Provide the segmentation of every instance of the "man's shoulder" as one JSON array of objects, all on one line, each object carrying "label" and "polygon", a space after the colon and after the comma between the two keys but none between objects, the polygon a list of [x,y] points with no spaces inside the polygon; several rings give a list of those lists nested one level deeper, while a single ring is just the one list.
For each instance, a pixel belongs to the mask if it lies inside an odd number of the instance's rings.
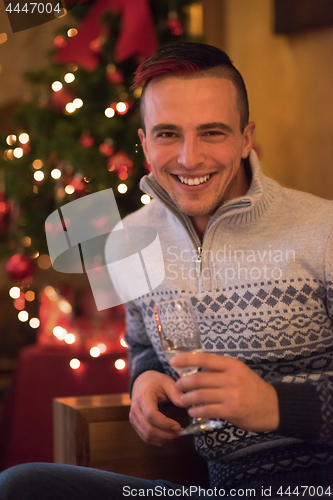
[{"label": "man's shoulder", "polygon": [[165,216],[166,210],[162,203],[152,199],[148,204],[133,212],[122,219],[122,223],[127,226],[137,226],[142,225],[155,226]]},{"label": "man's shoulder", "polygon": [[325,199],[310,193],[285,187],[281,187],[281,196],[284,210],[290,213],[297,213],[305,216],[311,214],[316,215],[322,214],[328,217],[333,217],[333,200]]}]

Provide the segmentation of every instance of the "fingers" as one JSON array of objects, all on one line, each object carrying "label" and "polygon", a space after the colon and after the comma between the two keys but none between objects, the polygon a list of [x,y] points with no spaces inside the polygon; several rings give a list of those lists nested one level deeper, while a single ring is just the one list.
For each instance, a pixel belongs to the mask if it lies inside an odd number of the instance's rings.
[{"label": "fingers", "polygon": [[197,389],[183,394],[182,399],[183,403],[188,407],[194,405],[223,404],[225,399],[225,393],[218,388],[214,389]]},{"label": "fingers", "polygon": [[175,381],[167,375],[152,371],[147,371],[140,375],[133,384],[132,400],[130,414],[130,421],[135,430],[144,441],[148,443],[160,446],[169,440],[177,437],[181,427],[179,423],[169,418],[159,411],[159,403],[170,401],[179,406],[183,406],[180,400],[182,394],[175,386]]},{"label": "fingers", "polygon": [[222,389],[226,387],[231,385],[230,380],[224,373],[208,372],[197,372],[197,373],[184,376],[179,379],[176,383],[176,387],[181,395],[180,400],[183,405],[184,402],[183,393],[186,392],[197,389],[206,388],[217,388]]},{"label": "fingers", "polygon": [[170,364],[174,367],[191,367],[195,366],[206,369],[212,371],[219,372],[223,372],[241,363],[241,362],[234,358],[219,355],[205,352],[195,352],[191,353],[187,353],[179,354],[175,356],[170,360]]},{"label": "fingers", "polygon": [[167,417],[157,410],[150,410],[144,409],[134,403],[131,408],[130,415],[130,421],[132,425],[141,438],[147,443],[158,446],[162,445],[171,439],[178,437],[178,432],[182,429],[179,423]]}]

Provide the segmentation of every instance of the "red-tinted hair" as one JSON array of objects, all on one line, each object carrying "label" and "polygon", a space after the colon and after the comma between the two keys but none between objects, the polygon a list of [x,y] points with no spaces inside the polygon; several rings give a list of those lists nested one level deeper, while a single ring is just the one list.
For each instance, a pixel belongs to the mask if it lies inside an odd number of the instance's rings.
[{"label": "red-tinted hair", "polygon": [[136,88],[140,86],[144,86],[149,83],[150,80],[169,74],[190,73],[200,71],[200,69],[198,65],[192,62],[182,60],[172,59],[164,60],[158,61],[153,64],[149,65],[144,61],[139,65],[136,71],[133,84],[131,88]]}]

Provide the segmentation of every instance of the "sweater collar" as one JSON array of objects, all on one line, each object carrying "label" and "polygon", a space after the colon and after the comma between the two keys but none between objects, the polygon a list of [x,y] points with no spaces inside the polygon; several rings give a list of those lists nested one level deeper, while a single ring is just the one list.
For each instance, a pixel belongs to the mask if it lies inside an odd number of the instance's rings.
[{"label": "sweater collar", "polygon": [[[245,196],[238,197],[223,204],[216,212],[212,218],[211,222],[223,216],[230,216],[230,222],[242,223],[252,219],[251,213],[254,216],[262,215],[268,209],[272,202],[279,187],[278,184],[264,175],[261,170],[258,158],[254,150],[249,153],[249,165],[252,177],[249,189]],[[179,218],[187,218],[176,206],[166,191],[160,185],[156,180],[152,173],[141,178],[140,187],[144,192],[149,194],[152,198],[160,200],[171,212]]]}]

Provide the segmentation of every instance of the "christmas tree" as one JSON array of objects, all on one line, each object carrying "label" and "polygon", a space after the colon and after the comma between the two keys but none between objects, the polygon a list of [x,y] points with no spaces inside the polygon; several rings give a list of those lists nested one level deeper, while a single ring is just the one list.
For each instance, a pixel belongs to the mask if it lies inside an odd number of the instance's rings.
[{"label": "christmas tree", "polygon": [[[143,195],[139,188],[139,180],[149,170],[138,142],[137,131],[140,126],[139,102],[141,89],[131,90],[133,75],[138,64],[158,46],[190,39],[187,29],[190,5],[199,3],[192,0],[124,0],[118,3],[118,10],[109,7],[107,1],[82,1],[66,14],[67,21],[55,35],[49,65],[41,71],[32,71],[26,75],[30,91],[18,108],[13,129],[0,139],[1,148],[0,183],[0,254],[7,259],[7,272],[18,286],[11,294],[22,317],[25,312],[28,288],[32,282],[34,259],[38,262],[41,268],[49,266],[44,226],[45,220],[55,209],[82,196],[109,188],[113,188],[121,218],[150,201],[149,195]],[[36,320],[33,329],[40,324]]]}]

